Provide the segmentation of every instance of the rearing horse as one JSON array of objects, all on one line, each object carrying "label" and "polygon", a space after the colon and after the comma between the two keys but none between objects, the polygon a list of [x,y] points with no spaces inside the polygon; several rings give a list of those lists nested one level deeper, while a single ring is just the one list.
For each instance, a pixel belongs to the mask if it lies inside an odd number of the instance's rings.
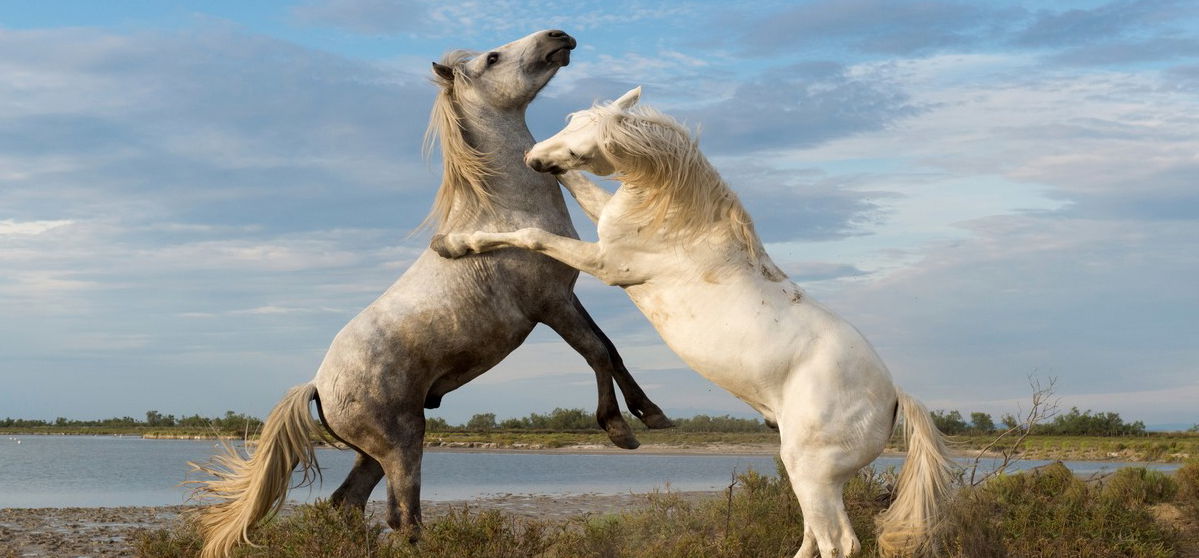
[{"label": "rearing horse", "polygon": [[665,342],[694,370],[755,408],[781,431],[781,456],[804,515],[804,538],[796,558],[841,558],[855,553],[860,545],[845,510],[842,491],[847,480],[881,453],[898,418],[903,417],[909,452],[899,478],[895,501],[880,518],[879,550],[886,556],[913,554],[927,548],[952,479],[952,466],[940,435],[924,406],[895,387],[887,369],[866,339],[852,325],[809,297],[783,274],[767,255],[743,206],[698,148],[698,142],[676,121],[651,109],[632,109],[641,94],[637,87],[613,103],[574,113],[565,129],[534,146],[525,159],[533,169],[556,173],[581,168],[600,175],[617,173],[622,184],[613,196],[576,173],[563,174],[562,181],[598,225],[599,243],[587,243],[533,227],[509,233],[453,233],[432,239],[433,249],[450,258],[515,246],[547,255],[614,285],[621,286],[658,331]]},{"label": "rearing horse", "polygon": [[[313,381],[292,389],[268,416],[258,443],[249,460],[232,451],[215,458],[215,465],[193,465],[217,478],[200,483],[199,494],[219,501],[201,511],[200,522],[205,541],[203,558],[223,558],[248,535],[248,530],[260,519],[283,504],[292,471],[299,465],[307,474],[317,466],[310,438],[322,432],[308,410],[313,399],[328,432],[358,452],[352,471],[331,498],[336,505],[363,508],[374,486],[386,474],[388,485],[388,525],[417,537],[420,519],[420,471],[425,424],[424,408],[438,408],[443,396],[493,367],[520,345],[538,322],[550,326],[594,368],[599,392],[597,420],[617,446],[632,449],[639,445],[619,411],[612,380],[618,382],[630,411],[652,429],[672,425],[633,380],[610,341],[589,316],[572,291],[578,272],[547,257],[522,251],[508,251],[466,261],[445,260],[427,249],[396,283],[338,332]],[[444,163],[443,181],[429,219],[440,232],[484,230],[498,231],[534,227],[577,238],[556,179],[524,166],[523,155],[535,143],[525,121],[526,106],[568,60],[576,40],[560,30],[540,31],[480,55],[455,50],[433,65],[434,80],[440,88],[431,116],[428,138],[440,137]]]}]

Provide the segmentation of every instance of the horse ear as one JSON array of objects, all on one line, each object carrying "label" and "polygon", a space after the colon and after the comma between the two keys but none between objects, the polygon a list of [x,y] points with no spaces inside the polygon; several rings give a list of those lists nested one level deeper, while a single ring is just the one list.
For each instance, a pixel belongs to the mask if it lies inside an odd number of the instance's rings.
[{"label": "horse ear", "polygon": [[621,110],[627,110],[635,105],[639,100],[642,90],[641,86],[637,86],[637,87],[628,91],[614,102],[614,105]]},{"label": "horse ear", "polygon": [[432,62],[433,72],[439,77],[447,81],[453,81],[454,76],[454,72],[452,67],[441,64],[437,62]]}]

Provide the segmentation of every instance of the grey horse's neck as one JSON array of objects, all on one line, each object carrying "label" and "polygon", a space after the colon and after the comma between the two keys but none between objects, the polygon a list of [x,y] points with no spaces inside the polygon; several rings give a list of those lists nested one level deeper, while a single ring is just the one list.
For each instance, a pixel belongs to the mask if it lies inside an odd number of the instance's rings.
[{"label": "grey horse's neck", "polygon": [[[526,123],[524,107],[512,110],[498,110],[492,107],[474,107],[464,106],[462,123],[472,146],[489,156],[491,174],[486,183],[498,208],[497,215],[483,216],[483,220],[501,230],[516,226],[530,226],[551,227],[565,234],[563,227],[569,227],[573,237],[573,232],[563,197],[555,179],[549,175],[537,173],[524,164],[524,154],[534,145],[535,141]],[[476,225],[484,225],[476,220]]]}]

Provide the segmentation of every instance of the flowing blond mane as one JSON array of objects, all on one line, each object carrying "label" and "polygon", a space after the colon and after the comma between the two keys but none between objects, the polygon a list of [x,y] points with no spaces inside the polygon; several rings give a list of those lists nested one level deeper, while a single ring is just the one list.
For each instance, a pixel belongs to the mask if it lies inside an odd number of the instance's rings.
[{"label": "flowing blond mane", "polygon": [[461,65],[476,54],[470,51],[456,50],[446,53],[439,63],[454,69],[454,80],[448,80],[434,73],[433,81],[440,89],[432,107],[429,124],[425,134],[423,150],[427,158],[435,146],[440,146],[443,162],[443,178],[430,212],[419,228],[441,229],[454,224],[454,220],[491,210],[495,203],[486,181],[493,173],[489,155],[478,150],[467,141],[463,115],[456,97],[455,82],[469,83],[469,77],[461,69]]},{"label": "flowing blond mane", "polygon": [[[700,150],[697,137],[676,120],[652,108],[639,106],[624,112],[610,104],[591,108],[599,118],[602,151],[619,173],[618,180],[642,188],[641,206],[633,213],[639,214],[655,227],[665,227],[685,239],[693,240],[716,231],[722,232],[745,249],[752,261],[768,260],[748,212]],[[772,271],[778,271],[771,262]]]}]

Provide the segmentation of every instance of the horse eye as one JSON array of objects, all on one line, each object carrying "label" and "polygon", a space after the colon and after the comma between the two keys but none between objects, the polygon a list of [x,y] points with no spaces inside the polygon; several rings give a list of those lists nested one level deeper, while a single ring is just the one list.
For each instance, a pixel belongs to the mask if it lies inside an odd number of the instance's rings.
[{"label": "horse eye", "polygon": [[500,56],[499,53],[491,52],[493,53],[489,53],[486,59],[486,62],[488,66],[495,64],[499,59]]},{"label": "horse eye", "polygon": [[568,150],[568,153],[570,157],[574,159],[578,159],[580,157],[577,153],[572,150]]}]

